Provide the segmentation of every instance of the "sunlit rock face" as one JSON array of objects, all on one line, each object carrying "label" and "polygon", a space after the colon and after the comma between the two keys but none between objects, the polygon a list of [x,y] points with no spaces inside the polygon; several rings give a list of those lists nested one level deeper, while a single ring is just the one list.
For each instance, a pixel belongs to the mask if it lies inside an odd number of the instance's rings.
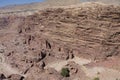
[{"label": "sunlit rock face", "polygon": [[64,0],[45,0],[45,1],[37,3],[26,4],[20,5],[16,5],[4,7],[0,8],[0,17],[5,16],[12,15],[10,14],[14,15],[12,14],[17,15],[24,16],[31,15],[36,12],[43,9],[47,8],[56,7],[60,7],[64,6],[73,5],[75,6],[80,4],[81,6],[81,3],[89,2],[87,3],[91,2],[95,3],[93,2],[98,2],[113,5],[119,5],[120,3],[120,1],[118,0],[66,0],[68,1]]},{"label": "sunlit rock face", "polygon": [[101,2],[107,4],[120,5],[120,0],[80,0],[80,2]]},{"label": "sunlit rock face", "polygon": [[76,4],[80,3],[80,0],[66,0],[68,1],[64,0],[46,0],[47,3],[51,5],[70,5],[73,4],[71,5]]},{"label": "sunlit rock face", "polygon": [[[36,4],[31,4],[31,7],[27,5],[20,6],[16,8],[16,7],[11,8],[11,13],[7,11],[3,14],[1,14],[5,16],[0,19],[0,75],[0,79],[17,80],[80,80],[78,79],[85,80],[92,80],[85,78],[91,77],[91,74],[95,76],[98,74],[102,76],[101,80],[110,80],[111,74],[114,79],[111,80],[116,80],[116,78],[120,78],[120,73],[116,72],[116,68],[120,71],[120,33],[120,6],[108,5],[102,3],[96,2],[90,2],[79,4],[77,4],[78,0],[68,0],[69,6],[60,6],[61,4],[66,5],[61,1],[49,0],[42,5]],[[100,74],[99,71],[104,73],[103,68],[94,68],[94,66],[104,66],[102,65],[108,66],[115,69],[115,74],[111,70],[106,73],[105,74],[105,79],[102,79],[104,74]],[[63,78],[59,71],[66,66],[70,71],[70,76],[67,78]],[[28,15],[27,10],[28,10],[32,13],[34,9],[39,9],[34,14]],[[78,5],[70,6],[71,2]],[[23,14],[27,16],[19,15],[17,14]],[[51,5],[44,5],[49,3]],[[22,11],[15,11],[20,9]],[[7,17],[6,12],[9,13]],[[58,6],[53,8],[54,5]],[[107,77],[108,73],[113,73],[108,75]],[[105,67],[105,71],[107,71],[106,69]],[[94,78],[92,75],[92,79]],[[31,8],[32,10],[29,10]]]}]

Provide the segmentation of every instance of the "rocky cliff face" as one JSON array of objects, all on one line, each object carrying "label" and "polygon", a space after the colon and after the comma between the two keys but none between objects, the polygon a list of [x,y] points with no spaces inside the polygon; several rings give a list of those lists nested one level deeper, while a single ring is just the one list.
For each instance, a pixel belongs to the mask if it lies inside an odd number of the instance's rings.
[{"label": "rocky cliff face", "polygon": [[[74,56],[77,56],[91,59],[93,61],[99,60],[99,61],[107,59],[107,58],[115,56],[116,57],[120,57],[120,7],[118,6],[114,6],[106,5],[95,3],[89,3],[76,8],[52,8],[44,10],[42,10],[38,12],[33,15],[24,17],[12,16],[0,18],[0,46],[2,46],[0,50],[2,56],[0,56],[5,58],[5,61],[5,62],[10,64],[12,68],[14,68],[19,72],[14,72],[14,71],[7,73],[7,71],[3,71],[3,72],[8,80],[24,80],[22,79],[29,80],[65,80],[69,79],[70,80],[74,80],[70,77],[71,78],[66,78],[64,79],[60,74],[60,73],[53,69],[45,69],[45,67],[48,63],[59,60],[66,60],[74,58]],[[1,61],[1,63],[4,63],[4,61]],[[87,5],[89,6],[84,6]],[[18,75],[13,75],[16,74]]]}]

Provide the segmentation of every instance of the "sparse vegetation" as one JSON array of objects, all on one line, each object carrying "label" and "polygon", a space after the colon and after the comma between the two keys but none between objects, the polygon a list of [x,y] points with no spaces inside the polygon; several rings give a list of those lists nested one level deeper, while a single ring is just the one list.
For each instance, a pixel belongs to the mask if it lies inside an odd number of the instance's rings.
[{"label": "sparse vegetation", "polygon": [[68,68],[62,68],[61,73],[62,76],[65,77],[69,77],[69,72],[70,72]]},{"label": "sparse vegetation", "polygon": [[99,77],[95,77],[93,80],[100,80]]}]

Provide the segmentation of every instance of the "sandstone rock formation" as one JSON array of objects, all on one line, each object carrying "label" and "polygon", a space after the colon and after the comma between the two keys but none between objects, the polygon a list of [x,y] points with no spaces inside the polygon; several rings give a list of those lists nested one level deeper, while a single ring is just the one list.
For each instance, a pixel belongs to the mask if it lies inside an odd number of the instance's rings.
[{"label": "sandstone rock formation", "polygon": [[[73,62],[74,63],[69,63],[69,67],[71,72],[71,76],[68,78],[64,78],[59,74],[61,73],[53,69],[44,69],[47,64],[55,61],[64,60],[74,59],[75,56],[81,57],[89,59],[94,62],[97,61],[103,61],[109,59],[107,58],[117,57],[118,61],[119,60],[120,54],[120,27],[119,29],[120,23],[120,6],[107,5],[98,3],[85,3],[87,4],[82,4],[78,6],[65,8],[67,7],[61,8],[51,8],[43,10],[41,10],[38,12],[32,15],[24,16],[20,16],[14,15],[0,18],[0,43],[4,48],[0,48],[0,54],[4,55],[5,59],[5,63],[12,65],[7,68],[9,69],[5,69],[3,70],[8,70],[15,69],[11,71],[8,71],[10,75],[9,74],[8,80],[23,80],[23,78],[26,80],[68,80],[73,80],[75,76],[79,78],[83,78],[83,80],[87,80],[88,76],[85,75],[84,71],[79,69],[80,67],[79,65]],[[3,73],[6,77],[7,72],[3,71]],[[82,77],[78,75],[82,75],[84,77]],[[17,74],[13,74],[13,72],[15,73]],[[2,65],[4,65],[3,62]]]}]

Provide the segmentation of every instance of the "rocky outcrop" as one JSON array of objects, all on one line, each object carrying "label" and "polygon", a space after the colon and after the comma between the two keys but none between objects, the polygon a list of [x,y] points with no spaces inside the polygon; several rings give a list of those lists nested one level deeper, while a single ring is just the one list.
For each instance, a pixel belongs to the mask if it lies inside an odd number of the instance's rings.
[{"label": "rocky outcrop", "polygon": [[0,80],[2,80],[6,79],[6,76],[4,74],[0,74]]},{"label": "rocky outcrop", "polygon": [[[113,56],[120,57],[120,27],[119,29],[120,23],[120,7],[118,6],[105,5],[96,3],[90,3],[86,4],[81,4],[81,6],[74,8],[76,7],[66,8],[51,8],[44,10],[42,10],[37,13],[33,15],[24,17],[22,16],[12,16],[1,18],[0,19],[0,44],[4,44],[5,48],[5,50],[0,50],[1,54],[5,56],[6,58],[7,63],[9,63],[13,68],[17,68],[22,74],[27,75],[26,80],[61,80],[63,79],[60,75],[59,73],[52,69],[48,70],[48,72],[47,73],[45,67],[48,63],[59,60],[64,60],[73,59],[75,55],[76,56],[80,56],[91,59],[92,60],[103,60]],[[80,70],[74,66],[72,66],[77,64],[72,63],[68,63],[72,65],[69,65],[71,72],[70,74],[78,75]],[[23,79],[21,75],[16,74],[10,76],[11,80],[21,80]]]},{"label": "rocky outcrop", "polygon": [[11,80],[24,80],[24,77],[20,75],[16,74],[13,74],[9,76],[8,79]]}]

